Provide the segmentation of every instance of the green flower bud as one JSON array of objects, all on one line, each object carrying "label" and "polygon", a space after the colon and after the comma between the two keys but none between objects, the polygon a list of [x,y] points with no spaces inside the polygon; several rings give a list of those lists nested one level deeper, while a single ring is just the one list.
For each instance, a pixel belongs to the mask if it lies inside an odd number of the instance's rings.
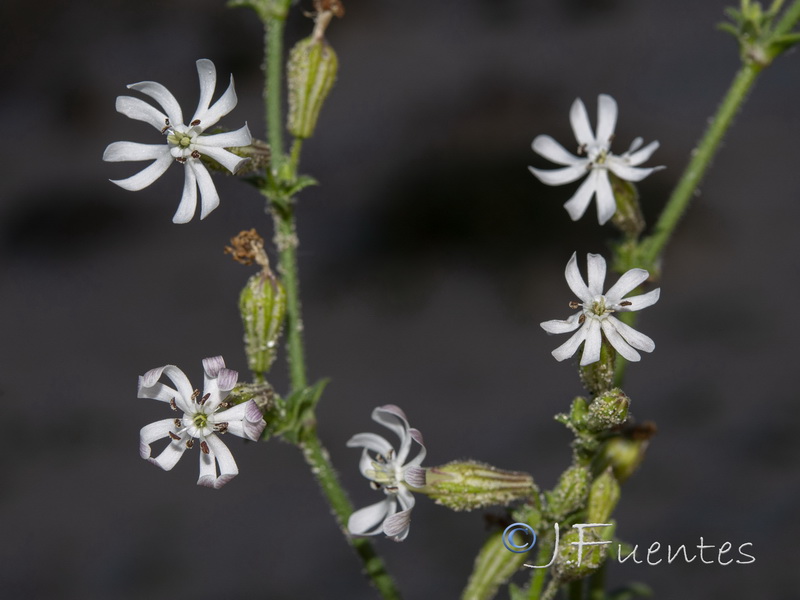
[{"label": "green flower bud", "polygon": [[271,274],[267,274],[262,271],[250,277],[240,296],[239,306],[245,332],[244,339],[249,368],[254,374],[262,376],[268,372],[276,356],[278,342],[283,325],[286,311],[286,294],[279,280]]},{"label": "green flower bud", "polygon": [[580,377],[585,388],[594,396],[600,395],[613,387],[614,374],[615,370],[616,351],[607,341],[604,336],[601,348],[601,352],[599,361],[583,366],[579,367]]},{"label": "green flower bud", "polygon": [[610,466],[613,470],[615,477],[621,483],[631,476],[643,459],[649,443],[649,439],[655,432],[655,425],[646,423],[633,430],[632,434],[613,437],[605,442],[598,453],[593,466],[594,473],[603,471]]},{"label": "green flower bud", "polygon": [[589,430],[597,432],[610,429],[624,423],[627,418],[630,401],[626,394],[618,388],[615,388],[597,397],[596,397],[588,408],[588,412],[587,423]]},{"label": "green flower bud", "polygon": [[645,227],[645,222],[641,211],[637,189],[632,182],[619,178],[609,169],[608,173],[616,203],[616,211],[612,219],[612,223],[629,238],[637,239]]},{"label": "green flower bud", "polygon": [[555,577],[561,582],[566,582],[584,578],[596,571],[606,559],[608,546],[610,539],[609,527],[601,527],[588,527],[574,528],[566,532],[560,541],[553,569]]},{"label": "green flower bud", "polygon": [[589,494],[587,515],[589,522],[595,523],[606,522],[612,514],[620,498],[620,486],[613,474],[613,471],[609,468],[592,482]]},{"label": "green flower bud", "polygon": [[298,42],[291,51],[287,67],[289,106],[287,124],[289,132],[297,138],[309,138],[313,134],[322,105],[334,83],[338,67],[338,60],[334,51],[325,39],[313,35]]},{"label": "green flower bud", "polygon": [[514,501],[530,499],[538,491],[531,476],[527,473],[502,470],[487,464],[471,461],[455,461],[445,465],[427,469],[425,488],[421,490],[437,503],[456,511],[471,510],[493,505],[508,505]]},{"label": "green flower bud", "polygon": [[548,505],[550,510],[559,520],[571,513],[583,507],[589,491],[590,475],[588,468],[581,466],[572,466],[562,474],[557,485],[548,495]]}]

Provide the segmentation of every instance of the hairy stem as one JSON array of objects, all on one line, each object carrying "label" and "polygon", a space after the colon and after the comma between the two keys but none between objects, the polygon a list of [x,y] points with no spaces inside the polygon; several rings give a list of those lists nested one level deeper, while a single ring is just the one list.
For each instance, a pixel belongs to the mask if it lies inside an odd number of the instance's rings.
[{"label": "hairy stem", "polygon": [[338,476],[331,463],[328,451],[321,445],[314,426],[304,428],[300,444],[304,456],[320,486],[324,495],[332,509],[337,522],[343,534],[356,551],[364,566],[365,573],[370,579],[385,600],[399,600],[401,597],[392,578],[388,573],[382,560],[376,553],[372,545],[367,539],[351,537],[346,527],[347,520],[354,510],[338,479]]}]

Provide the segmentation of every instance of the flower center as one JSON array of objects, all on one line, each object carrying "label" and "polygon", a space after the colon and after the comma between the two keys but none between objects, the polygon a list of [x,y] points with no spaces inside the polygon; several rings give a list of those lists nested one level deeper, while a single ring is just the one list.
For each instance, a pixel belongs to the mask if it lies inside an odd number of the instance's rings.
[{"label": "flower center", "polygon": [[598,295],[588,304],[584,304],[584,314],[595,319],[603,319],[614,311],[611,307],[607,305],[607,301],[604,295]]},{"label": "flower center", "polygon": [[193,137],[185,132],[178,132],[172,129],[172,132],[168,135],[167,139],[169,143],[182,149],[187,149],[193,142]]},{"label": "flower center", "polygon": [[399,478],[396,465],[394,459],[394,452],[390,451],[388,456],[378,455],[372,463],[372,470],[369,471],[368,476],[375,484],[385,488],[387,492],[397,490]]},{"label": "flower center", "polygon": [[199,412],[193,416],[192,421],[194,425],[197,429],[202,430],[207,426],[208,422],[208,417],[205,413]]}]

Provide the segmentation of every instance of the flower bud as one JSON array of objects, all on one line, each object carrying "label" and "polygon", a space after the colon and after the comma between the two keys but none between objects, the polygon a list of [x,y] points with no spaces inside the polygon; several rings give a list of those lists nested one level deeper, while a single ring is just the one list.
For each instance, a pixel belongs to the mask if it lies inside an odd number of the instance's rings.
[{"label": "flower bud", "polygon": [[646,423],[633,430],[633,434],[614,437],[606,441],[602,446],[596,457],[593,467],[595,473],[605,470],[610,465],[617,480],[621,483],[631,476],[643,459],[649,443],[649,439],[655,432],[655,426],[650,423]]},{"label": "flower bud", "polygon": [[309,138],[313,134],[322,105],[334,83],[338,67],[338,60],[334,51],[325,39],[313,35],[298,42],[290,52],[287,68],[289,103],[287,126],[290,133],[298,138]]},{"label": "flower bud", "polygon": [[617,387],[595,398],[588,408],[587,424],[590,431],[600,431],[607,430],[620,425],[625,422],[627,418],[630,401],[626,394]]},{"label": "flower bud", "polygon": [[527,473],[502,470],[487,464],[471,461],[455,461],[445,465],[427,469],[426,485],[423,491],[437,503],[456,511],[469,510],[494,505],[508,505],[517,500],[529,499],[538,492],[532,477]]},{"label": "flower bud", "polygon": [[631,182],[618,177],[609,170],[609,177],[616,203],[616,211],[612,219],[612,223],[629,238],[637,239],[645,227],[645,222],[641,211],[637,189]]},{"label": "flower bud", "polygon": [[250,277],[240,296],[239,306],[245,332],[244,339],[249,368],[256,375],[267,373],[276,357],[277,345],[282,329],[286,311],[286,294],[279,280],[271,274],[266,274],[262,271]]},{"label": "flower bud", "polygon": [[572,466],[562,474],[557,485],[548,495],[548,505],[551,512],[560,518],[564,517],[583,506],[589,492],[590,472],[585,466]]},{"label": "flower bud", "polygon": [[561,582],[566,582],[581,579],[591,574],[601,566],[606,558],[609,538],[608,527],[585,527],[579,529],[574,528],[566,532],[560,540],[554,566],[554,575]]},{"label": "flower bud", "polygon": [[613,474],[613,471],[609,468],[593,481],[589,493],[588,506],[588,510],[587,514],[589,522],[596,523],[607,522],[616,506],[620,497],[620,486]]},{"label": "flower bud", "polygon": [[616,350],[608,343],[604,336],[601,348],[600,359],[593,363],[580,367],[579,370],[581,380],[584,386],[591,394],[596,396],[605,392],[613,387],[613,383],[615,370]]}]

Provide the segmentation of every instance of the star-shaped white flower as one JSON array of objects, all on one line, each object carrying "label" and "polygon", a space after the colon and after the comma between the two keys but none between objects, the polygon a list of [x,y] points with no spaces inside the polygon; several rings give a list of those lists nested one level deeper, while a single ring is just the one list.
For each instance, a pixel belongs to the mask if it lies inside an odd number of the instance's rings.
[{"label": "star-shaped white flower", "polygon": [[548,185],[560,185],[574,182],[588,174],[586,179],[564,206],[573,220],[577,220],[583,216],[592,198],[596,193],[598,221],[602,226],[616,213],[616,203],[608,174],[608,170],[621,179],[635,182],[642,180],[654,171],[664,167],[636,168],[650,158],[659,145],[657,140],[642,148],[643,139],[637,136],[626,153],[618,156],[611,153],[610,148],[614,135],[618,112],[616,101],[610,95],[600,94],[598,100],[597,135],[593,133],[585,106],[580,99],[575,99],[570,112],[570,123],[578,143],[578,156],[572,155],[550,136],[540,135],[533,140],[532,147],[535,152],[564,168],[552,170],[544,170],[528,167],[539,180]]},{"label": "star-shaped white flower", "polygon": [[[168,471],[172,469],[187,449],[192,449],[197,440],[200,457],[200,474],[197,485],[220,488],[238,474],[238,468],[230,451],[218,436],[227,433],[256,441],[266,425],[261,412],[253,399],[229,408],[224,400],[237,383],[238,372],[226,368],[222,356],[203,359],[204,377],[203,394],[193,388],[185,374],[177,367],[169,365],[150,370],[139,378],[138,397],[155,399],[169,404],[174,411],[182,412],[183,416],[154,422],[142,428],[140,434],[140,456]],[[170,441],[166,448],[156,457],[152,459],[150,443],[168,437]],[[174,383],[174,388],[159,382],[161,375],[165,375]],[[219,476],[215,462],[219,464]]]},{"label": "star-shaped white flower", "polygon": [[219,205],[219,197],[209,172],[199,158],[204,155],[212,158],[234,174],[246,160],[224,149],[251,145],[252,138],[247,125],[235,131],[202,136],[204,131],[213,126],[237,105],[232,75],[228,89],[214,104],[210,104],[216,85],[216,68],[210,60],[202,59],[196,62],[200,85],[200,97],[197,109],[188,126],[184,124],[183,113],[175,97],[161,84],[149,81],[132,84],[126,87],[141,92],[155,100],[162,108],[164,113],[140,99],[123,95],[116,99],[116,110],[132,119],[149,123],[166,136],[166,144],[143,144],[125,141],[112,143],[105,150],[103,160],[112,162],[155,160],[148,167],[129,178],[111,181],[127,190],[138,191],[150,185],[161,176],[174,161],[184,164],[185,179],[181,201],[172,221],[176,223],[186,223],[192,219],[196,211],[198,187],[201,195],[201,220]]},{"label": "star-shaped white flower", "polygon": [[[359,467],[362,474],[371,481],[374,489],[383,489],[386,496],[382,501],[354,512],[349,518],[348,528],[351,533],[357,535],[375,535],[381,533],[396,541],[402,541],[407,537],[410,526],[410,512],[416,502],[409,488],[423,487],[426,481],[425,470],[419,466],[426,454],[421,433],[416,429],[410,428],[405,415],[398,406],[386,405],[373,410],[372,419],[395,432],[400,439],[399,451],[395,452],[393,446],[382,436],[371,433],[356,434],[347,443],[347,447],[364,447]],[[422,447],[416,457],[406,463],[412,440]],[[398,501],[401,509],[398,513]]]},{"label": "star-shaped white flower", "polygon": [[550,334],[568,333],[580,328],[568,341],[551,353],[560,362],[574,355],[580,345],[584,344],[580,365],[584,366],[599,361],[603,335],[619,354],[629,361],[639,361],[641,357],[637,350],[652,352],[656,346],[652,339],[627,325],[613,316],[614,312],[638,311],[656,303],[660,295],[660,287],[642,295],[624,298],[648,278],[649,274],[646,270],[637,268],[627,271],[604,295],[602,290],[606,273],[606,262],[602,256],[588,253],[588,287],[578,270],[576,253],[572,254],[565,271],[567,284],[580,301],[569,302],[571,308],[582,308],[566,320],[552,320],[541,323],[541,327]]}]

